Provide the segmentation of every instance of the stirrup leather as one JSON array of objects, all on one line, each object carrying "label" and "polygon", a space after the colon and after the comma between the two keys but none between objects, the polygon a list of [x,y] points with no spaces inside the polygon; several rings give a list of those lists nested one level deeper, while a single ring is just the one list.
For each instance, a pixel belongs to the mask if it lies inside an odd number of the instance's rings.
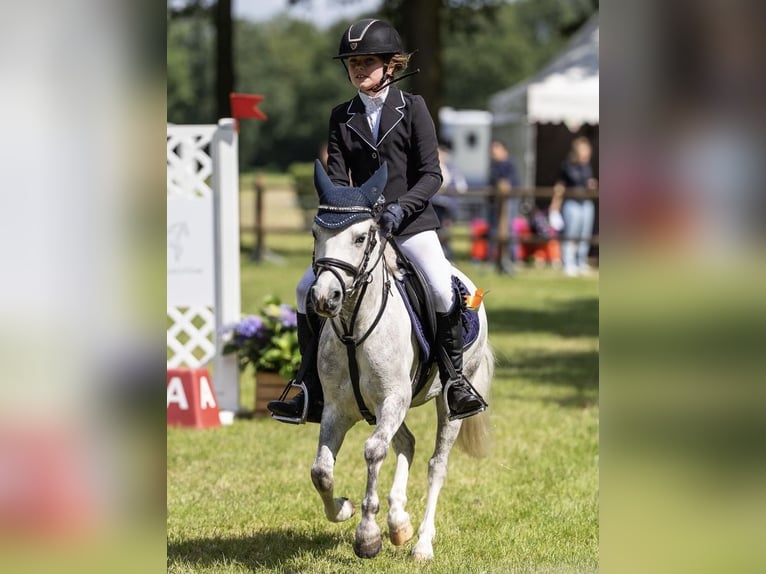
[{"label": "stirrup leather", "polygon": [[453,380],[448,381],[444,386],[442,392],[442,396],[444,401],[445,411],[447,414],[449,421],[453,421],[471,417],[484,411],[488,408],[488,404],[482,396],[476,390],[467,378],[463,376],[462,381],[468,385],[474,394],[482,404],[475,409],[466,413],[458,414],[451,411],[448,401],[448,392],[452,386],[457,381]]},{"label": "stirrup leather", "polygon": [[285,387],[278,400],[281,401],[285,401],[291,389],[295,388],[303,390],[304,396],[304,403],[301,415],[300,417],[290,417],[273,413],[271,413],[271,417],[278,421],[293,424],[306,424],[308,411],[309,399],[309,394],[306,385],[302,382],[298,383],[295,379],[291,379]]}]

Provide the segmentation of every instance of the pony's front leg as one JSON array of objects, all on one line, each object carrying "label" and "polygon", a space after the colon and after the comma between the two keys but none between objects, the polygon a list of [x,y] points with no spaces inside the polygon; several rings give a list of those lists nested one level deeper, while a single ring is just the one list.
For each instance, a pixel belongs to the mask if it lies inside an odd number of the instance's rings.
[{"label": "pony's front leg", "polygon": [[320,428],[318,449],[316,457],[311,469],[311,475],[312,481],[323,502],[325,514],[328,520],[334,522],[341,522],[350,518],[356,512],[353,503],[346,498],[334,498],[334,476],[333,472],[336,456],[348,431],[354,423],[346,418],[340,418],[326,407],[326,411],[323,415]]},{"label": "pony's front leg", "polygon": [[408,406],[405,400],[399,397],[392,396],[385,399],[376,417],[377,425],[375,430],[365,443],[365,458],[368,470],[366,494],[362,503],[362,517],[355,534],[354,551],[361,558],[371,558],[377,555],[382,548],[381,531],[376,522],[376,517],[380,506],[377,488],[379,473],[382,463],[386,456],[392,438],[403,422]]},{"label": "pony's front leg", "polygon": [[413,537],[414,531],[409,514],[405,511],[407,500],[407,485],[411,463],[414,455],[415,439],[407,427],[403,422],[393,438],[393,444],[397,457],[397,464],[393,482],[389,497],[388,527],[389,531],[389,537],[392,543],[397,546],[404,544]]},{"label": "pony's front leg", "polygon": [[447,473],[449,453],[459,433],[462,421],[458,420],[452,422],[448,420],[444,402],[437,398],[436,402],[438,419],[436,443],[433,455],[429,462],[429,469],[428,473],[429,487],[424,517],[418,532],[418,541],[414,547],[412,553],[415,560],[431,560],[434,556],[432,543],[435,535],[435,514],[438,498]]}]

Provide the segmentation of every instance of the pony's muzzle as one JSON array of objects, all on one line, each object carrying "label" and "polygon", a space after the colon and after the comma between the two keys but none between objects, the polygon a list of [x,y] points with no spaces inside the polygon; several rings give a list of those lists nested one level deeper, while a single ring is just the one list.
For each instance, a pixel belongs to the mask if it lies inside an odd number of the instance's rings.
[{"label": "pony's muzzle", "polygon": [[310,294],[313,306],[317,314],[324,317],[333,317],[337,315],[340,310],[342,302],[342,291],[337,288],[323,288],[315,284],[310,290]]}]

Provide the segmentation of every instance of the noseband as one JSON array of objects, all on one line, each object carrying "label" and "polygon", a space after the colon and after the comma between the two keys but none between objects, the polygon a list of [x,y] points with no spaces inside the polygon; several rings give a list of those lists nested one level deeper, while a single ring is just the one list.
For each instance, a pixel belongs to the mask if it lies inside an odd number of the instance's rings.
[{"label": "noseband", "polygon": [[[387,242],[387,237],[382,238],[380,249],[375,262],[368,268],[369,263],[374,249],[377,244],[377,227],[371,224],[367,237],[367,244],[360,264],[357,268],[345,261],[328,257],[316,259],[313,263],[314,275],[318,278],[319,274],[325,271],[332,273],[342,286],[344,298],[353,294],[361,287],[356,303],[348,323],[341,317],[338,317],[342,327],[342,332],[335,321],[329,321],[335,334],[346,347],[349,366],[349,372],[352,386],[358,407],[362,415],[369,424],[374,425],[376,421],[375,415],[367,408],[361,395],[359,368],[356,357],[356,349],[373,331],[379,322],[386,307],[391,284],[386,267],[384,265],[383,296],[376,316],[367,330],[362,336],[356,337],[354,331],[358,314],[368,286],[372,281],[372,273],[380,262],[385,250]],[[352,283],[348,288],[341,275],[339,269],[352,276]]]},{"label": "noseband", "polygon": [[[377,244],[377,235],[375,226],[371,226],[368,231],[366,247],[361,261],[358,267],[339,259],[329,257],[325,257],[314,260],[313,265],[313,270],[316,278],[324,271],[328,271],[333,274],[340,284],[342,286],[344,297],[351,295],[354,292],[362,285],[368,284],[371,280],[371,276],[372,272],[378,264],[385,250],[386,238],[383,239],[378,257],[374,264],[368,269],[367,269],[373,250]],[[339,269],[351,275],[352,279],[351,285],[347,287],[346,284],[338,270]]]}]

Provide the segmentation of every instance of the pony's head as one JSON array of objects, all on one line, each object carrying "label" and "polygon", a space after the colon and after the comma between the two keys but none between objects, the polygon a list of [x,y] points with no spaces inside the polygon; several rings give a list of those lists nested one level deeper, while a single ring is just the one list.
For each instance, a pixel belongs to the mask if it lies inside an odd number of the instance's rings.
[{"label": "pony's head", "polygon": [[326,317],[336,316],[340,311],[345,295],[354,291],[366,281],[377,259],[372,257],[378,241],[378,219],[384,207],[383,191],[387,180],[387,167],[385,163],[361,187],[334,186],[318,160],[315,164],[314,181],[319,198],[319,206],[312,231],[314,236],[314,269],[316,280],[310,291],[312,302],[317,313]]}]

